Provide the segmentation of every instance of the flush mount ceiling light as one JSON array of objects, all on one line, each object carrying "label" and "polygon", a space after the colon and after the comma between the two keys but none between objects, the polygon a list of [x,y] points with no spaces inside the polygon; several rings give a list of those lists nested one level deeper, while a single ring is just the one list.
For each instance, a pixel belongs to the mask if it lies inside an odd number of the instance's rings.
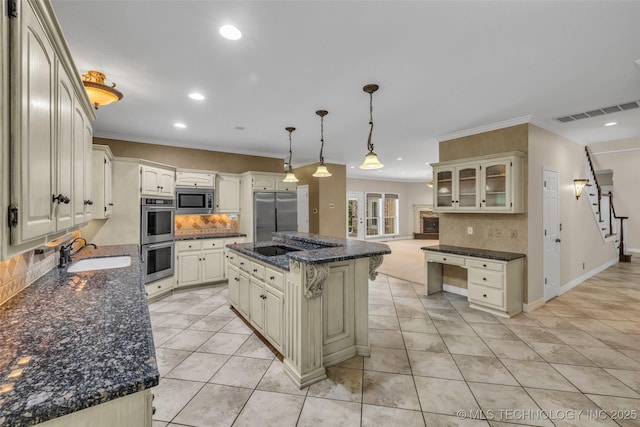
[{"label": "flush mount ceiling light", "polygon": [[329,177],[333,175],[329,172],[324,163],[323,150],[324,143],[323,134],[323,119],[329,112],[325,110],[319,110],[315,112],[321,119],[321,148],[319,157],[320,163],[317,168],[317,170],[311,175],[314,177]]},{"label": "flush mount ceiling light", "polygon": [[89,70],[87,73],[82,75],[82,81],[90,101],[94,106],[97,111],[99,106],[106,105],[116,102],[123,98],[123,94],[119,91],[115,89],[116,84],[114,83],[110,86],[108,86],[104,83],[106,75],[101,72],[93,70]]},{"label": "flush mount ceiling light", "polygon": [[358,167],[361,169],[379,169],[385,166],[381,163],[380,163],[374,150],[374,146],[371,140],[373,127],[373,120],[372,113],[373,109],[372,102],[372,97],[373,93],[379,89],[379,86],[375,84],[367,84],[362,89],[370,95],[370,130],[367,145],[368,153],[366,154],[364,162]]},{"label": "flush mount ceiling light", "polygon": [[242,34],[235,26],[231,25],[225,25],[219,28],[219,33],[225,38],[229,40],[239,40],[242,36]]},{"label": "flush mount ceiling light", "polygon": [[200,94],[201,93],[197,93],[193,92],[195,93],[191,93],[188,95],[191,99],[200,101],[205,99],[204,95]]},{"label": "flush mount ceiling light", "polygon": [[299,180],[295,175],[292,170],[292,164],[291,166],[292,158],[292,154],[291,135],[294,130],[295,132],[295,127],[286,127],[285,130],[289,132],[289,150],[288,169],[285,177],[282,182],[298,182]]}]

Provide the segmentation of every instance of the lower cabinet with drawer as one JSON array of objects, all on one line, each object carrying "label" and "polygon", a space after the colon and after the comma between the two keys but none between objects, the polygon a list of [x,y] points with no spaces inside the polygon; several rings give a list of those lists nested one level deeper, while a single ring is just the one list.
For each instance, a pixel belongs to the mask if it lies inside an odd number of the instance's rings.
[{"label": "lower cabinet with drawer", "polygon": [[229,267],[229,296],[230,304],[238,310],[278,351],[283,352],[282,348],[284,332],[284,288],[285,272],[277,268],[243,256],[233,251],[229,251],[228,255]]},{"label": "lower cabinet with drawer", "polygon": [[176,243],[177,251],[177,287],[189,286],[220,281],[224,279],[224,239],[205,239],[203,240],[191,240],[179,241]]}]

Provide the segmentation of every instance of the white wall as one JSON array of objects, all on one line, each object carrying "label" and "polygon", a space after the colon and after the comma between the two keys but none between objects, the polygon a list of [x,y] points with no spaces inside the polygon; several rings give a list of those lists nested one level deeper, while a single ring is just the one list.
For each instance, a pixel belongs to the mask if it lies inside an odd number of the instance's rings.
[{"label": "white wall", "polygon": [[575,198],[573,179],[584,176],[585,160],[584,147],[538,127],[531,125],[529,129],[529,143],[528,240],[528,301],[530,305],[543,298],[544,289],[543,264],[543,230],[542,175],[543,167],[559,171],[559,215],[562,226],[561,237],[561,287],[577,283],[589,277],[590,274],[618,257],[613,243],[604,243],[595,220],[587,197]]},{"label": "white wall", "polygon": [[640,181],[640,137],[589,145],[596,170],[609,169],[613,170],[613,186],[614,204],[617,215],[630,217],[626,222],[625,240],[629,251],[640,252],[640,200],[638,188]]},{"label": "white wall", "polygon": [[353,179],[347,178],[347,192],[376,192],[399,193],[399,235],[402,237],[413,237],[414,217],[414,204],[432,204],[432,189],[427,186],[426,183],[419,183],[392,181],[384,181],[360,179]]}]

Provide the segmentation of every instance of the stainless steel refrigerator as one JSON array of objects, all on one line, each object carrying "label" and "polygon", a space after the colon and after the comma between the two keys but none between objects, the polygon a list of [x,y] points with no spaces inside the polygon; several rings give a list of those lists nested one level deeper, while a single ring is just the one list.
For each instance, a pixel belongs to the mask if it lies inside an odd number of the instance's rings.
[{"label": "stainless steel refrigerator", "polygon": [[297,231],[297,197],[296,193],[272,192],[254,192],[254,242],[272,240],[271,232],[280,231]]}]

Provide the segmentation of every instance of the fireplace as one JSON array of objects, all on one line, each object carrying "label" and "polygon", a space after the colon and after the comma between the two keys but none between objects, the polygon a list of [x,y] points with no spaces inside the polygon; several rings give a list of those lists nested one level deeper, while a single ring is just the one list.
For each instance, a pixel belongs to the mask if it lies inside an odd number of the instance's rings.
[{"label": "fireplace", "polygon": [[415,220],[414,239],[424,239],[439,240],[439,218],[437,214],[433,213],[431,206],[423,205],[415,205]]}]

